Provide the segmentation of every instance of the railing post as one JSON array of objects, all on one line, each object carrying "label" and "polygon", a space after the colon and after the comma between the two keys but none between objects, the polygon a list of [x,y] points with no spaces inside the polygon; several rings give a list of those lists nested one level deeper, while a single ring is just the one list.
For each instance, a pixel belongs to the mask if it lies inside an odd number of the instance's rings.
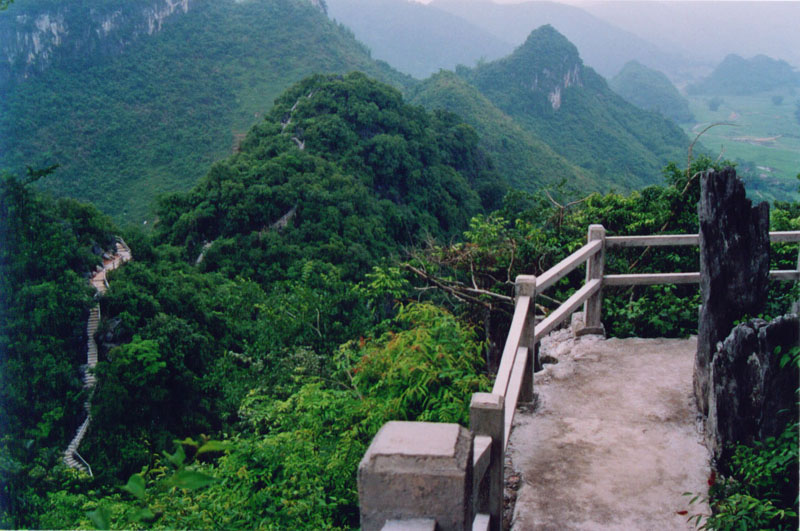
[{"label": "railing post", "polygon": [[432,522],[436,530],[451,531],[471,529],[473,520],[473,436],[470,431],[456,424],[390,421],[379,430],[361,461],[358,471],[358,486],[361,528],[365,531],[379,531],[389,522],[395,521],[391,525],[409,528],[402,522],[414,521],[415,525],[421,524],[423,520]]},{"label": "railing post", "polygon": [[535,365],[534,356],[538,354],[538,350],[535,347],[535,303],[536,295],[537,277],[533,275],[518,275],[515,280],[515,299],[524,296],[530,297],[530,303],[522,338],[521,344],[528,348],[528,357],[526,361],[524,374],[519,397],[519,402],[526,403],[533,402],[534,397],[533,388],[533,376]]},{"label": "railing post", "polygon": [[[601,249],[594,255],[587,260],[586,279],[587,282],[597,279],[602,279],[604,274],[605,250],[605,242],[606,230],[602,225],[598,224],[589,225],[588,234],[588,242],[599,240],[603,242]],[[584,327],[577,331],[575,335],[598,334],[604,334],[604,329],[601,321],[602,307],[602,285],[601,289],[587,300],[584,305]]]},{"label": "railing post", "polygon": [[483,435],[491,437],[490,461],[483,479],[474,493],[474,503],[475,513],[481,513],[490,515],[490,531],[502,531],[504,484],[504,396],[487,393],[473,393],[470,408],[470,429],[476,435]]}]

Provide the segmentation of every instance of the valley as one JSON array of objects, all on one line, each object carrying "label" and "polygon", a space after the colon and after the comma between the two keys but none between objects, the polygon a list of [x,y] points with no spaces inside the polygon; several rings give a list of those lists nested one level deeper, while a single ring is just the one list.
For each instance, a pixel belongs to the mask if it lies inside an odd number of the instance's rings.
[{"label": "valley", "polygon": [[718,96],[722,100],[717,109],[712,111],[709,107],[710,97],[689,97],[690,107],[697,123],[683,125],[688,135],[695,135],[708,125],[715,123],[727,124],[711,128],[702,136],[701,141],[710,152],[738,162],[740,169],[746,171],[749,192],[760,199],[769,200],[797,199],[797,176],[800,172],[800,123],[796,116],[798,91],[780,90],[752,95],[730,95]]}]

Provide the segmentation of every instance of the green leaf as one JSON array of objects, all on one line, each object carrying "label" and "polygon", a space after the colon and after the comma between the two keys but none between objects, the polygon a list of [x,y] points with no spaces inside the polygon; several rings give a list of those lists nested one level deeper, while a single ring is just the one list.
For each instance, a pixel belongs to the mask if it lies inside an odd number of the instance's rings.
[{"label": "green leaf", "polygon": [[197,454],[202,454],[208,452],[212,452],[225,451],[230,449],[231,445],[230,443],[223,441],[209,440],[198,449]]},{"label": "green leaf", "polygon": [[157,516],[149,507],[145,507],[136,513],[135,518],[138,520],[148,522],[155,520]]},{"label": "green leaf", "polygon": [[178,440],[176,439],[172,441],[177,444],[191,446],[195,448],[199,447],[199,443],[191,438],[187,437],[183,440]]},{"label": "green leaf", "polygon": [[182,446],[179,444],[174,454],[170,454],[164,450],[163,453],[165,456],[175,467],[180,468],[184,464],[186,456]]},{"label": "green leaf", "polygon": [[87,515],[94,525],[95,529],[102,530],[106,530],[110,529],[110,517],[111,519],[110,511],[104,506],[100,506],[94,511],[90,511]]},{"label": "green leaf", "polygon": [[133,474],[129,479],[126,485],[121,488],[130,493],[136,497],[136,498],[143,499],[145,495],[145,482],[143,477],[139,474]]},{"label": "green leaf", "polygon": [[189,490],[194,490],[205,487],[217,481],[215,478],[194,470],[180,470],[174,474],[170,481],[175,486]]}]

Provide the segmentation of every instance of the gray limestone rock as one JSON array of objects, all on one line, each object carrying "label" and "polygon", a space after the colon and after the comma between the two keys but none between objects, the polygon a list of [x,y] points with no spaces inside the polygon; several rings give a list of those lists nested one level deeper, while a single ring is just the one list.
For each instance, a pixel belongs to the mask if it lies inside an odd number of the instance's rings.
[{"label": "gray limestone rock", "polygon": [[701,176],[701,196],[698,204],[702,306],[698,328],[698,347],[694,372],[694,390],[698,408],[704,415],[708,415],[709,363],[718,343],[729,334],[735,321],[746,315],[755,316],[762,312],[765,305],[769,278],[769,205],[763,202],[754,207],[746,197],[744,185],[732,167],[718,172],[711,171]]},{"label": "gray limestone rock", "polygon": [[[795,392],[800,384],[797,366],[779,367],[781,355],[797,345],[800,340],[800,321],[795,313],[767,322],[761,319],[753,319],[737,326],[724,341],[719,343],[710,365],[709,411],[706,426],[707,445],[719,463],[726,462],[731,452],[731,445],[737,443],[750,444],[754,441],[778,436],[792,418],[796,419],[798,413]],[[781,354],[775,353],[778,346]]]}]

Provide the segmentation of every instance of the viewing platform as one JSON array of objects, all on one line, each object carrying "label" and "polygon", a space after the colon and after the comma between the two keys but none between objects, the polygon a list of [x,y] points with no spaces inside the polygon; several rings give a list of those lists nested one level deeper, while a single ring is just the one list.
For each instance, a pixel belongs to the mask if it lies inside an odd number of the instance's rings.
[{"label": "viewing platform", "polygon": [[537,397],[535,407],[517,411],[508,450],[519,484],[511,528],[521,530],[594,530],[695,529],[687,521],[688,515],[708,511],[708,506],[698,503],[689,506],[691,498],[681,494],[688,492],[705,495],[708,489],[709,453],[705,446],[692,386],[692,372],[697,339],[604,339],[599,336],[586,336],[576,339],[565,329],[544,340],[541,349],[543,358],[557,363],[547,364],[534,378]]},{"label": "viewing platform", "polygon": [[[607,237],[603,225],[590,225],[586,244],[541,275],[517,276],[514,313],[491,393],[472,394],[469,429],[453,424],[389,422],[376,434],[358,469],[358,481],[362,530],[500,530],[509,527],[504,514],[506,455],[510,455],[521,481],[511,527],[522,530],[618,530],[689,529],[688,516],[708,511],[701,503],[690,507],[685,491],[703,495],[708,491],[709,453],[704,445],[693,380],[697,348],[695,339],[605,339],[601,319],[603,286],[699,283],[702,275],[694,272],[630,274],[605,274],[606,253],[625,247],[696,246],[702,243],[698,234]],[[535,314],[536,296],[585,263],[586,283],[540,321]],[[581,317],[563,344],[547,354],[551,335],[583,306]],[[800,267],[792,270],[763,271],[766,278],[778,281],[800,281]],[[800,231],[769,233],[767,243],[800,242]],[[534,376],[534,366],[551,365]]]}]

